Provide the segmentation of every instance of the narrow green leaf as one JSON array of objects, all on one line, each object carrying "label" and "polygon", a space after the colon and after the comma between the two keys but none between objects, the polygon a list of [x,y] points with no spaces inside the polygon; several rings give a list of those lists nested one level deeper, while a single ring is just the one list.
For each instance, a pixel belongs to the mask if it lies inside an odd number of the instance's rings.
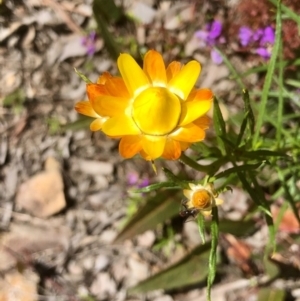
[{"label": "narrow green leaf", "polygon": [[275,151],[264,149],[259,149],[259,150],[243,152],[245,153],[243,154],[245,157],[257,159],[261,159],[261,157],[282,157],[289,158],[289,157],[285,152],[279,151]]},{"label": "narrow green leaf", "polygon": [[211,242],[211,246],[209,258],[209,264],[207,282],[207,292],[206,296],[208,301],[211,301],[211,289],[216,275],[217,263],[217,249],[219,237],[219,226],[218,213],[218,209],[216,206],[212,208],[211,235],[212,239]]},{"label": "narrow green leaf", "polygon": [[182,180],[171,172],[170,170],[164,167],[163,169],[162,167],[162,170],[165,174],[168,180],[173,183],[180,187],[184,188],[188,188],[188,185],[186,181]]},{"label": "narrow green leaf", "polygon": [[281,186],[282,186],[284,190],[285,196],[289,204],[293,211],[293,212],[299,223],[300,225],[300,218],[298,210],[294,201],[294,199],[290,192],[290,190],[287,184],[287,182],[282,172],[279,168],[277,168],[278,176],[281,182]]},{"label": "narrow green leaf", "polygon": [[214,167],[213,166],[209,166],[201,165],[189,157],[187,156],[182,152],[182,153],[179,159],[180,161],[188,166],[189,166],[198,171],[207,173],[209,174]]},{"label": "narrow green leaf", "polygon": [[84,129],[88,129],[90,124],[94,119],[86,116],[80,116],[79,119],[73,122],[69,123],[66,124],[61,126],[62,130],[72,130],[74,131]]},{"label": "narrow green leaf", "polygon": [[124,14],[122,8],[117,6],[115,3],[115,0],[109,0],[111,1],[103,0],[95,0],[93,1],[97,2],[97,7],[99,7],[99,10],[97,10],[101,17],[106,23],[117,22],[121,20],[124,16]]},{"label": "narrow green leaf", "polygon": [[245,109],[246,114],[247,114],[250,133],[252,135],[254,134],[255,120],[254,114],[251,106],[250,101],[248,90],[244,89],[243,90],[243,98]]},{"label": "narrow green leaf", "polygon": [[222,113],[219,106],[218,101],[216,97],[214,97],[214,105],[213,116],[214,126],[217,137],[219,144],[220,149],[223,155],[224,153],[225,155],[225,147],[224,143],[220,138],[220,136],[226,137],[226,127],[225,122],[223,118]]},{"label": "narrow green leaf", "polygon": [[[284,106],[283,89],[280,87],[284,87],[284,82],[283,75],[284,77],[283,61],[282,42],[280,44],[279,67],[279,80],[278,78],[279,84],[279,93],[278,102],[277,119],[277,123],[278,125],[282,125],[283,121],[284,110]],[[279,126],[276,130],[276,135],[277,145],[280,146],[281,140],[281,132],[282,126]]]},{"label": "narrow green leaf", "polygon": [[199,214],[197,218],[198,229],[199,231],[200,237],[202,241],[203,244],[205,244],[205,220],[203,215],[201,214]]},{"label": "narrow green leaf", "polygon": [[264,208],[265,209],[264,212],[270,217],[272,217],[271,211],[267,209],[267,205],[264,202],[264,197],[262,200],[255,189],[251,187],[251,186],[247,180],[244,172],[237,172],[239,178],[244,188],[248,193],[252,199],[257,205],[258,206],[260,206],[260,208]]},{"label": "narrow green leaf", "polygon": [[109,31],[108,28],[108,24],[106,20],[105,22],[105,17],[102,16],[106,14],[106,10],[105,7],[107,2],[111,2],[112,1],[94,0],[93,5],[93,10],[94,16],[98,26],[98,29],[100,33],[103,38],[106,47],[113,60],[117,60],[117,59],[121,52],[119,46],[114,37]]},{"label": "narrow green leaf", "polygon": [[298,25],[300,28],[300,19],[299,14],[298,14],[289,8],[285,5],[280,2],[282,1],[274,0],[269,0],[270,2],[276,6],[278,10],[282,10],[289,18],[295,21]]},{"label": "narrow green leaf", "polygon": [[262,188],[259,184],[256,178],[250,174],[250,179],[254,185],[254,189],[256,193],[259,197],[262,203],[262,207],[264,208],[266,213],[265,216],[268,227],[269,233],[269,239],[268,244],[265,251],[265,257],[267,257],[268,256],[270,251],[274,253],[276,248],[276,243],[275,238],[276,234],[273,219],[270,208],[269,202],[265,199],[265,194]]},{"label": "narrow green leaf", "polygon": [[87,83],[87,84],[92,83],[92,81],[86,77],[86,76],[75,68],[74,67],[75,72],[83,81]]},{"label": "narrow green leaf", "polygon": [[167,182],[162,182],[149,185],[145,187],[133,190],[133,192],[138,193],[144,193],[158,190],[162,188],[166,188],[179,189],[182,187],[175,183],[170,181],[165,181]]},{"label": "narrow green leaf", "polygon": [[262,127],[264,119],[268,97],[268,93],[270,89],[275,68],[276,60],[279,52],[281,41],[282,22],[281,17],[281,1],[277,0],[277,4],[276,24],[275,43],[272,50],[272,54],[270,59],[268,68],[263,88],[263,91],[259,108],[256,126],[256,130],[253,136],[253,141],[252,145],[256,149],[258,140],[260,134],[260,130]]},{"label": "narrow green leaf", "polygon": [[207,244],[197,246],[192,252],[188,254],[182,259],[177,263],[162,271],[154,275],[139,283],[135,286],[129,289],[129,293],[143,293],[154,290],[161,289],[169,290],[174,289],[178,289],[186,286],[195,284],[200,282],[204,282],[207,275],[207,262],[209,255],[210,243],[205,243]]},{"label": "narrow green leaf", "polygon": [[140,208],[137,212],[127,223],[115,239],[115,243],[119,243],[125,240],[125,239],[129,239],[150,229],[155,229],[157,225],[164,222],[168,219],[174,216],[179,214],[180,209],[179,198],[176,191],[171,191],[167,191],[161,192],[154,197],[148,200],[147,201],[144,206]]},{"label": "narrow green leaf", "polygon": [[230,175],[234,173],[243,172],[241,171],[246,171],[255,170],[261,167],[263,163],[259,162],[261,163],[251,164],[246,164],[239,166],[235,166],[219,173],[214,176],[213,179],[219,179],[224,177],[228,177]]},{"label": "narrow green leaf", "polygon": [[246,128],[248,123],[248,120],[249,112],[246,112],[244,116],[244,118],[241,125],[237,140],[236,145],[236,147],[239,147],[241,143],[243,137],[245,133]]}]

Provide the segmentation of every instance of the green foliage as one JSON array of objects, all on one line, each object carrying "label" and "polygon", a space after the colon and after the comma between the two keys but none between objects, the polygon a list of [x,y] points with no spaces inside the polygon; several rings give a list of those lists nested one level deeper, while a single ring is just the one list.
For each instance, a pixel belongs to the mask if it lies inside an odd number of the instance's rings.
[{"label": "green foliage", "polygon": [[[269,243],[265,250],[264,261],[266,272],[272,277],[278,276],[278,270],[269,257],[275,250],[275,235],[279,226],[279,221],[274,225],[270,207],[272,202],[280,198],[285,201],[280,211],[279,220],[287,209],[291,208],[300,223],[297,204],[300,200],[299,188],[296,186],[300,176],[300,136],[299,113],[300,103],[299,96],[292,90],[299,87],[299,71],[294,73],[292,78],[288,78],[287,67],[300,68],[300,59],[289,61],[283,59],[282,30],[282,14],[300,24],[300,17],[277,0],[268,0],[276,6],[276,39],[270,60],[262,66],[252,68],[241,74],[237,72],[227,56],[216,48],[221,55],[233,78],[238,84],[243,102],[244,109],[225,121],[220,106],[221,99],[214,97],[213,121],[215,136],[192,146],[194,152],[193,156],[181,155],[180,162],[207,176],[201,181],[185,179],[166,168],[162,169],[167,180],[134,191],[139,194],[151,193],[147,200],[138,206],[132,201],[130,208],[132,214],[114,242],[118,243],[150,229],[154,229],[177,216],[181,209],[182,189],[189,189],[189,183],[215,183],[217,193],[236,187],[243,188],[253,203],[252,209],[244,220],[234,221],[219,219],[217,207],[213,207],[211,220],[207,221],[201,214],[196,218],[202,243],[177,263],[136,285],[130,292],[145,292],[159,288],[170,289],[179,288],[207,280],[207,300],[211,300],[210,293],[217,272],[218,254],[217,250],[219,233],[231,233],[237,236],[246,235],[256,229],[252,212],[258,212],[264,218],[269,230]],[[120,40],[116,40],[108,28],[111,23],[117,23],[124,19],[123,11],[111,1],[107,7],[104,0],[94,0],[93,9],[98,28],[112,57],[116,59],[120,52]],[[262,89],[258,88],[247,90],[246,77],[254,73],[265,76]],[[259,291],[259,300],[284,300],[284,291],[275,291],[267,289]],[[167,236],[156,243],[156,249],[164,249],[174,237],[174,230],[168,225]],[[79,76],[88,83],[88,79],[76,70]],[[199,164],[200,159],[207,163]]]},{"label": "green foliage", "polygon": [[20,114],[22,111],[24,107],[25,98],[25,94],[23,90],[22,89],[18,89],[13,92],[5,97],[3,100],[3,106],[6,107],[10,107],[12,108],[14,113],[16,114]]}]

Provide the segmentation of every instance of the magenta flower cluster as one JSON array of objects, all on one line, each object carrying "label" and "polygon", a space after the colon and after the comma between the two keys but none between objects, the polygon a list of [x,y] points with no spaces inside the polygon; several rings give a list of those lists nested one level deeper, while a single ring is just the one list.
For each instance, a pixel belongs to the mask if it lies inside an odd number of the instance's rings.
[{"label": "magenta flower cluster", "polygon": [[212,61],[217,64],[221,64],[223,61],[223,59],[219,52],[215,50],[214,46],[224,43],[226,41],[222,34],[223,27],[221,22],[217,21],[212,21],[214,22],[207,23],[204,30],[200,30],[196,32],[195,31],[195,36],[200,42],[200,47],[205,48],[203,47],[208,47],[212,50],[210,52]]},{"label": "magenta flower cluster", "polygon": [[[254,47],[254,52],[266,60],[270,58],[271,54],[272,47],[275,41],[275,34],[274,29],[270,26],[256,30],[255,31],[250,28],[246,26],[242,26],[239,31],[238,36],[240,43],[243,47]],[[223,58],[215,48],[214,46],[227,42],[222,34],[223,27],[221,22],[215,20],[211,22],[206,24],[204,30],[200,30],[195,32],[195,37],[200,41],[199,45],[201,49],[205,47],[210,49],[211,59],[216,64],[220,64],[223,62]]]},{"label": "magenta flower cluster", "polygon": [[274,29],[270,26],[264,27],[266,28],[261,28],[255,31],[252,30],[248,27],[244,26],[240,28],[238,36],[239,36],[239,40],[242,46],[246,47],[247,46],[252,46],[252,45],[256,47],[254,51],[255,53],[259,55],[266,60],[270,58],[271,54],[272,46],[274,45],[275,39],[275,34]]},{"label": "magenta flower cluster", "polygon": [[91,31],[89,34],[81,39],[81,44],[86,48],[86,52],[88,56],[93,56],[96,51],[96,33],[95,31]]}]

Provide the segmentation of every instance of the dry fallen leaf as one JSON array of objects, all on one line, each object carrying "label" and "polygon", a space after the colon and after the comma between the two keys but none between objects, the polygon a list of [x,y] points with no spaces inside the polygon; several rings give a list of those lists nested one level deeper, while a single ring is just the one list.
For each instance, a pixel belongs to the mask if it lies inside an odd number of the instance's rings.
[{"label": "dry fallen leaf", "polygon": [[43,252],[48,249],[48,254],[58,254],[68,247],[70,237],[70,233],[67,227],[57,225],[53,220],[45,222],[45,225],[32,225],[24,223],[11,223],[9,232],[5,232],[0,235],[0,274],[12,268],[19,262],[29,266],[34,261],[38,259],[43,262]]},{"label": "dry fallen leaf", "polygon": [[227,234],[222,235],[223,246],[224,244],[225,248],[225,250],[229,260],[235,263],[244,273],[249,274],[256,274],[256,268],[253,263],[251,259],[252,251],[249,245],[248,245],[244,242],[242,240],[238,239],[232,235],[227,233]]},{"label": "dry fallen leaf", "polygon": [[45,167],[45,171],[39,173],[31,178],[20,186],[16,198],[16,202],[18,206],[24,209],[31,214],[38,217],[48,217],[59,212],[66,206],[66,202],[63,189],[64,189],[63,183],[63,179],[60,170],[60,164],[55,158],[50,157],[46,160]]},{"label": "dry fallen leaf", "polygon": [[25,270],[22,274],[16,271],[6,274],[4,278],[0,280],[0,301],[33,301],[38,300],[37,285],[38,281],[38,277],[34,273],[29,270]]},{"label": "dry fallen leaf", "polygon": [[[287,209],[284,213],[281,220],[279,224],[279,230],[280,230],[287,233],[299,233],[300,231],[300,226],[298,221],[294,213],[291,209]],[[277,222],[278,215],[280,214],[279,211],[280,211],[279,207],[278,207],[274,205],[274,206],[271,207],[272,214],[273,216],[274,222]]]}]

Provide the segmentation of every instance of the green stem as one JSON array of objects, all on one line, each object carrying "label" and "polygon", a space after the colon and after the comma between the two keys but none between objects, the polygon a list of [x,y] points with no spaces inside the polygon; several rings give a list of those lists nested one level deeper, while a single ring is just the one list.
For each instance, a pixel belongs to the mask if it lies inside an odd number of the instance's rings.
[{"label": "green stem", "polygon": [[210,166],[206,166],[198,164],[197,162],[193,160],[189,157],[182,153],[180,158],[179,160],[183,163],[196,170],[202,172],[210,174],[211,168]]}]

